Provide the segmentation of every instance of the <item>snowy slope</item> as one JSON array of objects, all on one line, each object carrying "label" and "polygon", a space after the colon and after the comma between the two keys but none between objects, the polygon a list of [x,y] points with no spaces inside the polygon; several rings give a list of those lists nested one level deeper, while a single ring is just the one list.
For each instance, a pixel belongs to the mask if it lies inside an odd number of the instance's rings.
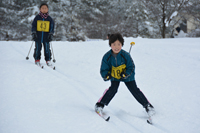
[{"label": "snowy slope", "polygon": [[160,133],[164,132],[175,133],[195,133],[200,132],[200,101],[200,42],[200,38],[154,39],[126,38],[125,43],[124,50],[129,51],[131,40],[137,44],[132,49],[131,54],[136,66],[136,81],[138,86],[155,108],[157,113],[153,120],[154,124],[150,125],[146,123],[147,115],[142,107],[132,96],[122,82],[118,92],[107,108],[103,110],[111,116],[110,122],[106,122],[94,112],[94,106],[97,101],[102,95],[103,91],[109,87],[110,83],[103,81],[99,73],[102,56],[109,50],[108,41],[70,42],[53,42],[53,49],[55,53],[56,61],[56,69],[55,71],[45,65],[44,56],[41,61],[44,65],[44,70],[34,65],[33,50],[31,51],[29,60],[25,60],[32,42],[0,42],[0,123],[0,133],[95,133],[141,133]]}]

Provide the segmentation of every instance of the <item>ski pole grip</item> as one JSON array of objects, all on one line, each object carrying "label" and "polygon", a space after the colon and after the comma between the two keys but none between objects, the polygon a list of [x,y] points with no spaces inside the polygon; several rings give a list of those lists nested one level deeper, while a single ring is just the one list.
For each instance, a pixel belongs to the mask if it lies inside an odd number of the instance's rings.
[{"label": "ski pole grip", "polygon": [[135,45],[135,42],[131,42],[130,45]]}]

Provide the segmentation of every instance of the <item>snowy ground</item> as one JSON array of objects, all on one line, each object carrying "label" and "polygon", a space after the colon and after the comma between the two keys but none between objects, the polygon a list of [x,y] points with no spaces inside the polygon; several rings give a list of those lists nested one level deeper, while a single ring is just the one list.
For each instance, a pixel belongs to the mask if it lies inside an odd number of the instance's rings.
[{"label": "snowy ground", "polygon": [[109,50],[108,41],[69,42],[53,42],[53,48],[56,59],[56,70],[53,70],[45,65],[44,57],[42,56],[41,62],[46,66],[42,69],[34,65],[33,52],[32,48],[29,60],[25,60],[32,42],[0,42],[0,123],[0,133],[95,133],[160,133],[164,132],[171,133],[195,133],[200,132],[200,81],[200,38],[154,39],[126,38],[125,43],[124,50],[129,51],[130,44],[133,40],[136,44],[132,49],[131,54],[136,66],[136,81],[138,86],[155,108],[157,113],[153,119],[154,125],[149,125],[146,121],[147,115],[142,107],[132,96],[122,82],[118,92],[107,108],[106,106],[104,111],[111,116],[110,122],[106,122],[94,112],[94,106],[97,101],[102,95],[103,91],[109,87],[110,83],[102,80],[99,72],[102,56]]}]

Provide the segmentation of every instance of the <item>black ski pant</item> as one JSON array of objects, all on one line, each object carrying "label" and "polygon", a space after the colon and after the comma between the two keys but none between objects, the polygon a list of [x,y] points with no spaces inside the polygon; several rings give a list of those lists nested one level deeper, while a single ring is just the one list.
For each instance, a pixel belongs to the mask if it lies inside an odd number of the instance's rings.
[{"label": "black ski pant", "polygon": [[[149,103],[147,99],[137,86],[135,80],[134,81],[126,82],[124,82],[127,87],[131,93],[140,104],[144,107],[146,107]],[[110,85],[109,89],[105,90],[104,95],[100,98],[98,102],[105,105],[108,105],[109,103],[115,95],[117,93],[120,82],[118,81],[111,81],[111,87]]]},{"label": "black ski pant", "polygon": [[[35,43],[35,47],[33,56],[35,60],[40,60],[41,59],[41,55],[42,43],[40,41],[36,41]],[[44,49],[44,53],[45,59],[46,61],[50,61],[51,59],[51,53],[50,46],[49,42],[43,42]]]}]

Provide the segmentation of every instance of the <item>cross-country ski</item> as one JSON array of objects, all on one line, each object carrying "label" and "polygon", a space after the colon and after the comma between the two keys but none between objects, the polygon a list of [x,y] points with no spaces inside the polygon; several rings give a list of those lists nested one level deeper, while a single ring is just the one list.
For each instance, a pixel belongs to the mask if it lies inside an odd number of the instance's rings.
[{"label": "cross-country ski", "polygon": [[36,64],[37,66],[42,68],[43,70],[44,66],[39,63],[40,64]]},{"label": "cross-country ski", "polygon": [[110,120],[110,116],[109,116],[104,113],[95,111],[98,115],[106,121],[109,121]]},{"label": "cross-country ski", "polygon": [[56,67],[52,65],[51,66],[47,65],[49,67],[53,69],[54,71],[56,68]]}]

